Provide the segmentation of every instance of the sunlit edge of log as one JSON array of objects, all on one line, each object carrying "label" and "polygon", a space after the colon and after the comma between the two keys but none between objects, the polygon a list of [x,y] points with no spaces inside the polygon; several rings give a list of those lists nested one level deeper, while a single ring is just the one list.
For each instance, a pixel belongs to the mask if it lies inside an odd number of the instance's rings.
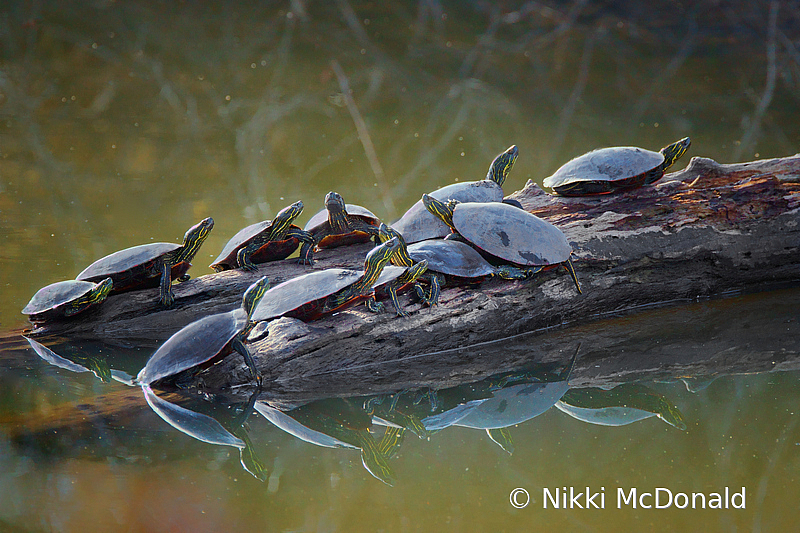
[{"label": "sunlit edge of log", "polygon": [[[575,250],[575,264],[585,292],[579,297],[565,272],[548,272],[529,282],[488,281],[479,290],[462,288],[445,290],[439,307],[427,310],[411,304],[412,317],[402,319],[388,313],[376,317],[362,307],[307,325],[285,318],[269,324],[270,337],[249,345],[270,390],[276,393],[316,387],[309,380],[323,381],[318,376],[343,373],[342,379],[369,379],[369,365],[386,367],[410,354],[439,352],[537,330],[583,324],[613,310],[634,312],[639,307],[715,296],[731,291],[750,291],[776,283],[797,283],[800,278],[800,156],[721,166],[710,159],[694,158],[685,170],[665,176],[655,187],[645,187],[619,195],[584,198],[564,198],[548,195],[532,182],[511,195],[527,209],[552,221],[565,231]],[[44,327],[34,333],[102,339],[113,343],[158,343],[182,326],[209,313],[226,311],[238,305],[243,290],[259,276],[267,274],[274,284],[309,270],[290,260],[262,265],[258,273],[230,272],[202,276],[175,287],[176,305],[172,310],[158,310],[153,290],[116,295],[82,319]],[[462,380],[509,368],[513,361],[481,362],[473,355],[470,361],[445,357],[438,363],[423,357],[394,377],[398,386],[426,383],[458,374]],[[250,378],[239,357],[232,357],[201,375],[205,389],[224,390],[250,384]],[[359,266],[369,244],[321,252],[316,268]],[[542,352],[531,357],[546,360],[555,356]],[[342,371],[349,368],[361,368],[362,373]]]}]

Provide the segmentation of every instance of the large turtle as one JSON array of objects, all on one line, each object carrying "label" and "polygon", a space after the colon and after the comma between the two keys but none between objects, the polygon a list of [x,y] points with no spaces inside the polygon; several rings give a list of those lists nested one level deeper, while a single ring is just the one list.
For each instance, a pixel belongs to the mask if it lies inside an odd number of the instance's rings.
[{"label": "large turtle", "polygon": [[221,357],[235,351],[242,355],[252,374],[260,385],[261,379],[254,362],[243,342],[253,325],[251,319],[253,312],[269,286],[268,278],[262,277],[245,291],[241,307],[229,312],[210,315],[189,324],[170,337],[150,358],[145,366],[139,373],[136,379],[139,384],[146,385]]},{"label": "large turtle", "polygon": [[490,264],[472,247],[462,242],[455,240],[432,239],[414,243],[407,247],[402,235],[391,227],[381,224],[379,236],[382,242],[396,237],[402,245],[392,259],[393,264],[410,267],[414,262],[427,261],[427,272],[420,277],[430,286],[427,292],[418,285],[414,285],[418,295],[423,302],[430,306],[437,305],[441,287],[448,286],[478,284],[486,278],[495,275],[504,279],[525,279],[528,275],[519,268],[504,265],[497,267]]},{"label": "large turtle", "polygon": [[428,210],[445,222],[455,235],[464,239],[479,250],[490,261],[515,267],[525,274],[532,275],[545,268],[561,264],[569,272],[579,293],[581,289],[570,259],[572,249],[565,236],[556,226],[530,213],[507,204],[495,202],[487,203],[460,203],[451,200],[446,204],[427,195],[423,195],[423,202]]},{"label": "large turtle", "polygon": [[[454,183],[436,190],[430,193],[433,198],[443,201],[456,200],[460,202],[502,202],[504,195],[502,186],[518,156],[518,148],[514,144],[493,159],[484,180]],[[449,233],[449,228],[438,219],[428,212],[420,200],[413,205],[392,227],[402,235],[408,244],[428,239],[444,237]]]},{"label": "large turtle", "polygon": [[113,280],[113,293],[143,288],[160,287],[160,303],[167,308],[173,304],[174,298],[171,287],[172,280],[182,278],[191,266],[191,261],[213,227],[214,221],[209,217],[189,229],[185,234],[182,245],[171,243],[151,243],[128,248],[111,254],[96,261],[83,270],[75,279],[83,281],[100,281],[109,277]]},{"label": "large turtle", "polygon": [[562,166],[551,176],[543,180],[543,185],[553,189],[556,193],[566,196],[577,196],[608,193],[638,187],[658,181],[664,174],[689,148],[691,140],[687,137],[654,152],[636,147],[613,147],[596,150],[573,159]]},{"label": "large turtle", "polygon": [[365,271],[334,268],[313,272],[288,280],[270,289],[264,296],[252,315],[253,321],[263,321],[285,316],[305,320],[313,320],[332,313],[373,297],[374,293],[373,287],[385,266],[400,245],[395,238],[371,250],[365,258]]},{"label": "large turtle", "polygon": [[254,263],[260,263],[284,259],[293,253],[298,247],[300,242],[313,242],[311,235],[292,223],[302,211],[304,206],[302,201],[298,201],[283,209],[277,214],[273,220],[262,221],[244,228],[235,234],[224,247],[222,251],[210,266],[214,270],[218,272],[236,268],[252,271],[258,270]]},{"label": "large turtle", "polygon": [[31,299],[21,312],[27,315],[32,324],[36,325],[54,319],[73,316],[87,309],[104,301],[113,288],[113,282],[111,278],[107,277],[99,283],[95,283],[87,281],[67,280],[54,283],[40,289]]},{"label": "large turtle", "polygon": [[345,203],[341,195],[332,191],[325,196],[325,208],[314,215],[304,227],[304,231],[310,232],[313,240],[304,243],[301,249],[301,260],[308,263],[313,263],[313,252],[315,246],[322,249],[369,241],[372,236],[378,233],[377,227],[380,222],[377,216],[367,209],[358,205]]}]

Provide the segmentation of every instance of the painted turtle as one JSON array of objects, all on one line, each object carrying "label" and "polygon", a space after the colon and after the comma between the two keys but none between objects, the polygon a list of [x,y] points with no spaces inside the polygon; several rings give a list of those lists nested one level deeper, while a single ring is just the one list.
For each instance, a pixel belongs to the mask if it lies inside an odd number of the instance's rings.
[{"label": "painted turtle", "polygon": [[604,194],[616,191],[638,187],[658,181],[664,174],[689,148],[691,140],[687,137],[654,152],[636,147],[614,147],[595,150],[573,159],[562,166],[551,176],[543,180],[543,185],[553,189],[556,193],[566,196],[579,196],[597,194]]},{"label": "painted turtle", "polygon": [[518,268],[505,265],[497,267],[490,264],[472,247],[462,242],[455,240],[432,239],[414,243],[407,247],[402,235],[392,228],[381,223],[379,236],[382,242],[396,237],[402,245],[391,261],[397,265],[410,266],[416,261],[427,261],[427,272],[420,277],[430,286],[427,293],[418,285],[414,286],[418,295],[423,302],[430,306],[437,305],[441,287],[448,286],[478,284],[486,278],[495,275],[505,279],[525,279],[528,275]]},{"label": "painted turtle", "polygon": [[233,236],[224,247],[222,251],[210,267],[218,272],[231,269],[240,268],[250,271],[258,270],[255,264],[284,259],[293,253],[298,247],[300,242],[313,242],[311,235],[292,223],[302,211],[304,206],[301,200],[279,211],[273,220],[264,221],[245,227]]},{"label": "painted turtle", "polygon": [[434,199],[427,195],[423,195],[423,202],[428,210],[437,216],[449,226],[453,232],[477,248],[489,261],[516,267],[524,274],[532,275],[545,268],[561,264],[569,273],[579,293],[582,292],[570,259],[571,247],[563,233],[554,225],[524,210],[502,203],[459,203],[452,200],[446,203]]},{"label": "painted turtle", "polygon": [[285,316],[305,320],[313,320],[353,305],[359,302],[373,297],[374,293],[373,287],[385,266],[400,245],[396,239],[382,244],[369,252],[365,259],[365,271],[359,271],[337,268],[332,268],[309,273],[286,281],[270,289],[256,308],[251,319],[258,322]]},{"label": "painted turtle", "polygon": [[311,234],[314,242],[304,242],[300,255],[302,260],[309,263],[313,263],[313,252],[315,246],[322,249],[369,241],[371,236],[377,235],[378,231],[377,227],[380,222],[377,216],[366,208],[353,204],[346,204],[340,194],[332,191],[325,196],[325,208],[313,216],[303,229]]},{"label": "painted turtle", "polygon": [[[441,201],[456,200],[460,202],[502,202],[504,194],[502,186],[518,155],[518,148],[513,145],[493,159],[485,179],[478,181],[454,183],[431,192],[430,196]],[[431,215],[420,200],[413,205],[392,227],[403,235],[406,242],[410,244],[424,240],[444,237],[450,232],[449,228],[437,218]]]},{"label": "painted turtle", "polygon": [[261,379],[254,362],[243,342],[253,325],[251,319],[254,310],[269,287],[269,283],[266,277],[262,277],[244,292],[242,307],[229,312],[210,315],[189,324],[171,336],[150,358],[137,377],[137,382],[142,385],[147,385],[159,380],[200,365],[218,357],[223,357],[234,351],[242,355],[253,376],[260,385]]},{"label": "painted turtle", "polygon": [[27,315],[32,324],[36,325],[54,319],[73,316],[92,306],[100,303],[106,298],[113,288],[113,280],[108,277],[97,283],[87,281],[67,280],[54,283],[40,289],[31,299],[21,312]]},{"label": "painted turtle", "polygon": [[209,217],[189,229],[185,234],[182,245],[171,243],[153,243],[136,246],[113,253],[94,262],[80,273],[76,279],[83,281],[99,281],[109,277],[113,279],[113,293],[143,288],[160,287],[160,303],[167,308],[173,304],[174,298],[171,287],[172,280],[182,278],[191,266],[191,261],[213,227],[214,221]]}]

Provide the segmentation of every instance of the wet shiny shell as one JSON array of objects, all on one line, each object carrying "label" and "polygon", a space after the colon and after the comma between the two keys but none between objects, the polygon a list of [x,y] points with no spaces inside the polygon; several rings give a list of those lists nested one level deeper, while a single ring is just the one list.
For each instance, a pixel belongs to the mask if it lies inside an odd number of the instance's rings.
[{"label": "wet shiny shell", "polygon": [[428,270],[457,277],[470,278],[491,275],[495,269],[472,247],[462,242],[451,240],[442,240],[437,239],[419,242],[408,246],[408,253],[415,262],[428,260]]},{"label": "wet shiny shell", "polygon": [[[168,253],[181,248],[182,244],[168,243],[153,243],[136,246],[115,252],[96,261],[83,270],[75,279],[80,280],[98,281],[116,274],[124,273],[142,266]],[[115,278],[115,289],[118,287]]]},{"label": "wet shiny shell", "polygon": [[211,360],[225,349],[234,337],[242,331],[248,323],[247,313],[241,307],[229,312],[217,314],[205,317],[189,324],[174,334],[153,354],[136,378],[140,384],[149,384],[165,377],[173,375]]},{"label": "wet shiny shell", "polygon": [[[260,234],[270,230],[272,226],[272,220],[255,223],[242,229],[233,236],[224,247],[222,251],[210,266],[213,268],[217,266],[235,266],[239,250],[244,247],[254,238]],[[291,239],[295,241],[294,248],[290,245],[281,246],[287,240],[270,242],[264,244],[260,249],[255,252],[251,258],[252,262],[263,262],[283,259],[289,256],[297,247],[300,242],[295,239]],[[298,227],[293,225],[289,227]]]},{"label": "wet shiny shell", "polygon": [[303,305],[326,297],[352,284],[362,276],[363,271],[335,268],[314,272],[288,280],[270,289],[265,293],[252,315],[252,320],[256,322],[279,317]]},{"label": "wet shiny shell", "polygon": [[72,301],[86,294],[97,286],[96,284],[88,281],[67,280],[54,283],[40,289],[31,299],[22,311],[23,314],[32,315],[48,311]]},{"label": "wet shiny shell", "polygon": [[571,248],[564,235],[557,227],[534,215],[510,205],[494,203],[472,203],[458,204],[454,211],[453,222],[458,232],[470,242],[490,254],[510,263],[526,266],[543,266],[561,263],[570,258]]},{"label": "wet shiny shell", "polygon": [[[450,233],[450,228],[439,219],[427,211],[420,199],[396,222],[391,227],[400,233],[408,244],[424,240],[444,237]],[[477,181],[452,184],[433,191],[430,196],[440,201],[456,200],[460,202],[503,202],[503,192],[502,187],[492,180],[482,180]]]},{"label": "wet shiny shell", "polygon": [[659,152],[655,152],[635,147],[612,147],[593,151],[573,159],[562,166],[551,176],[545,179],[543,183],[545,187],[554,188],[580,181],[618,181],[640,175],[655,168],[663,163],[665,157]]},{"label": "wet shiny shell", "polygon": [[625,425],[648,418],[656,416],[656,414],[636,408],[616,406],[594,409],[574,406],[560,401],[554,405],[560,410],[579,420],[594,424],[608,426],[620,426]]}]

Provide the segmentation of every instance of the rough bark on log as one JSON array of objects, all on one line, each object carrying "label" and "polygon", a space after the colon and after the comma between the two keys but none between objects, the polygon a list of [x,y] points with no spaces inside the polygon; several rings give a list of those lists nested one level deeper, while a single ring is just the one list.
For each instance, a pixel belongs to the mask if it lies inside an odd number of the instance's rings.
[{"label": "rough bark on log", "polygon": [[[659,184],[617,195],[583,198],[565,198],[548,195],[531,182],[513,195],[528,210],[553,222],[565,232],[575,251],[575,266],[585,294],[578,295],[564,271],[551,271],[525,282],[487,281],[479,289],[457,288],[443,290],[440,306],[430,309],[411,304],[412,317],[401,319],[390,313],[376,316],[361,307],[307,325],[289,318],[270,322],[268,337],[248,345],[270,389],[288,392],[310,386],[309,380],[336,375],[341,383],[359,379],[392,379],[398,384],[423,384],[433,377],[476,378],[513,367],[519,358],[497,358],[493,347],[462,350],[467,346],[564,325],[578,325],[607,316],[677,301],[687,301],[800,280],[800,156],[722,166],[709,159],[693,158],[686,170],[665,176]],[[39,329],[34,333],[101,338],[107,342],[159,343],[180,327],[209,313],[227,311],[238,305],[243,290],[259,276],[268,275],[274,284],[309,270],[289,260],[260,266],[258,274],[235,271],[198,277],[175,287],[176,306],[166,311],[155,309],[155,290],[115,295],[87,317]],[[248,372],[238,357],[231,357],[202,375],[206,389],[220,390],[250,383]],[[315,268],[359,266],[369,245],[323,251]],[[544,360],[563,357],[568,345],[557,343],[526,357]]]}]

